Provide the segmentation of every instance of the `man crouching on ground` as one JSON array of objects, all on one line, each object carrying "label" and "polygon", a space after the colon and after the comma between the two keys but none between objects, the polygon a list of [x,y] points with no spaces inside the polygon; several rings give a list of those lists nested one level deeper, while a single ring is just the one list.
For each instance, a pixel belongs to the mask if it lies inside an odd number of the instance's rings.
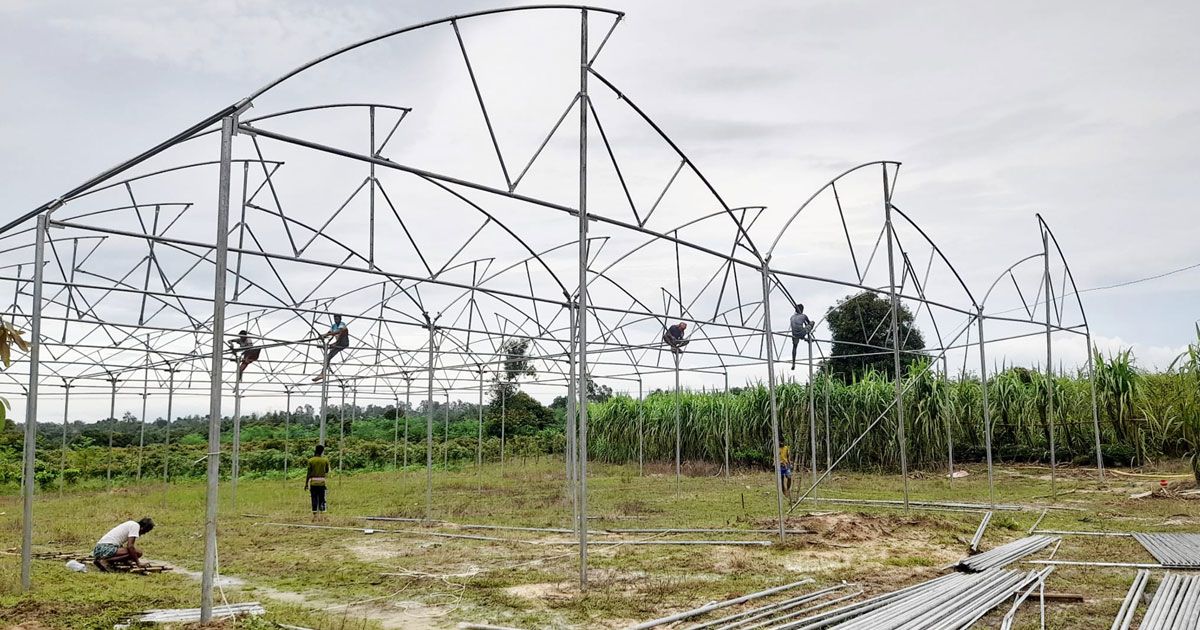
[{"label": "man crouching on ground", "polygon": [[110,530],[98,541],[93,550],[94,565],[101,571],[110,571],[113,563],[132,562],[136,565],[141,566],[140,560],[142,553],[135,544],[139,537],[151,531],[155,525],[151,518],[147,517],[137,521],[127,521],[118,525]]}]

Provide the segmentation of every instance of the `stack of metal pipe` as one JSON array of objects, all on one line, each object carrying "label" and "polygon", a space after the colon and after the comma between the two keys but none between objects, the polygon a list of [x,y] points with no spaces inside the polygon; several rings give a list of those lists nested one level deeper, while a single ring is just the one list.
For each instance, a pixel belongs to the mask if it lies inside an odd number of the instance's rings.
[{"label": "stack of metal pipe", "polygon": [[[861,595],[863,591],[854,584],[843,583],[780,601],[771,603],[690,627],[686,630],[706,630],[712,628],[719,630],[749,630],[777,624],[782,621],[822,609]],[[841,591],[851,591],[833,598],[822,601],[816,601]]]},{"label": "stack of metal pipe", "polygon": [[1179,568],[1200,568],[1200,534],[1172,533],[1135,533],[1134,538],[1154,556],[1164,567]]},{"label": "stack of metal pipe", "polygon": [[1038,581],[1043,576],[1038,572],[1023,572],[1000,569],[994,569],[974,574],[950,574],[903,589],[823,613],[776,626],[772,630],[958,630],[967,628],[1022,589]]},{"label": "stack of metal pipe", "polygon": [[1194,630],[1200,627],[1200,575],[1190,574],[1167,573],[1159,585],[1140,625],[1140,630]]},{"label": "stack of metal pipe", "polygon": [[1138,571],[1112,625],[1110,630],[1129,630],[1133,620],[1139,603],[1149,581],[1150,571],[1143,569]]},{"label": "stack of metal pipe", "polygon": [[977,555],[965,557],[957,563],[957,567],[968,572],[978,572],[1005,566],[1017,560],[1041,550],[1060,539],[1056,536],[1040,535],[1033,535],[1007,544]]}]

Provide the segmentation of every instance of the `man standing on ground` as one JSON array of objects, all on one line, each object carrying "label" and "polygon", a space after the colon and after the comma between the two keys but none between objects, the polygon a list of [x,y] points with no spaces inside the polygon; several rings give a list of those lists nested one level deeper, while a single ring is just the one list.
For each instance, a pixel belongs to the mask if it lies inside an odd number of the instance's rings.
[{"label": "man standing on ground", "polygon": [[810,318],[804,314],[804,308],[803,304],[796,304],[795,309],[795,313],[791,316],[790,323],[792,338],[792,349],[791,370],[795,369],[796,354],[798,345],[801,340],[805,340],[811,342],[811,334],[814,324]]},{"label": "man standing on ground", "polygon": [[129,520],[118,525],[107,532],[95,545],[92,553],[94,565],[101,571],[106,572],[112,570],[114,563],[126,563],[131,562],[135,565],[140,566],[141,551],[137,549],[135,543],[139,537],[151,531],[154,527],[154,523],[151,518],[147,517],[137,521]]},{"label": "man standing on ground", "polygon": [[314,521],[318,520],[319,516],[326,511],[326,478],[330,469],[330,462],[324,455],[324,445],[318,444],[315,448],[315,455],[308,459],[305,483],[305,488],[310,494],[312,512]]},{"label": "man standing on ground", "polygon": [[671,347],[673,353],[677,355],[682,354],[683,349],[689,342],[683,338],[687,325],[685,322],[680,322],[667,328],[663,336],[663,341]]},{"label": "man standing on ground", "polygon": [[790,501],[791,497],[791,492],[792,474],[791,465],[789,457],[789,447],[786,445],[781,445],[779,451],[779,458],[780,464],[779,469],[779,473],[781,477],[783,491]]},{"label": "man standing on ground", "polygon": [[334,356],[349,347],[349,337],[348,326],[342,322],[342,318],[340,314],[333,315],[334,322],[329,331],[323,334],[322,338],[334,337],[333,343],[327,348],[324,362],[324,366],[320,374],[312,379],[314,382],[318,382],[327,377],[331,362]]}]

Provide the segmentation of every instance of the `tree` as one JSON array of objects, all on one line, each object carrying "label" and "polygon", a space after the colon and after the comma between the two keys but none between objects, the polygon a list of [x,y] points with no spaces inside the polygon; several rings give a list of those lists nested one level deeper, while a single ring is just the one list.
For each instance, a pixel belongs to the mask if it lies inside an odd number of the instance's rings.
[{"label": "tree", "polygon": [[[846,382],[850,382],[873,370],[894,377],[895,371],[894,358],[891,350],[894,346],[891,334],[891,303],[889,298],[866,290],[842,299],[827,311],[826,322],[831,332],[833,341],[831,355],[822,366],[822,371],[839,377]],[[898,312],[898,327],[901,344],[901,373],[907,373],[909,365],[925,357],[923,336],[915,326],[913,313],[901,303]]]},{"label": "tree", "polygon": [[589,402],[603,402],[612,397],[613,393],[611,387],[602,384],[598,384],[588,377],[587,382],[587,393]]},{"label": "tree", "polygon": [[529,339],[508,339],[501,344],[498,353],[504,355],[503,370],[493,376],[492,399],[493,405],[502,396],[506,398],[510,397],[517,391],[519,379],[525,376],[533,376],[537,373],[526,354],[530,344]]},{"label": "tree", "polygon": [[[588,397],[589,402],[605,402],[613,396],[613,391],[611,387],[602,384],[598,384],[589,377],[587,381]],[[561,395],[555,397],[549,407],[551,409],[566,409],[567,405],[567,396]]]},{"label": "tree", "polygon": [[552,411],[524,392],[517,391],[505,400],[502,408],[499,400],[493,400],[486,410],[484,433],[494,437],[500,436],[502,416],[507,435],[532,435],[543,429],[554,425],[556,418]]}]

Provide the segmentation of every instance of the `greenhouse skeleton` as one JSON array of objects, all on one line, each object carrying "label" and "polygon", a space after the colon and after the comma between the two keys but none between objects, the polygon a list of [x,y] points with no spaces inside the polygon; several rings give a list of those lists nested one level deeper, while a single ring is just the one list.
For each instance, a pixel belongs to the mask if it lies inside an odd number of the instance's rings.
[{"label": "greenhouse skeleton", "polygon": [[[475,12],[395,30],[321,56],[138,156],[87,181],[0,229],[6,252],[33,252],[0,280],[14,284],[14,298],[5,315],[30,331],[27,379],[4,373],[25,398],[24,480],[34,479],[37,409],[45,387],[63,387],[63,469],[70,396],[107,390],[114,418],[119,384],[140,389],[141,398],[166,393],[168,430],[176,394],[207,388],[209,424],[201,620],[211,619],[216,561],[222,403],[226,388],[227,324],[242,320],[263,349],[278,348],[284,357],[264,360],[266,379],[234,379],[233,471],[237,471],[242,398],[286,396],[290,420],[293,396],[314,396],[307,372],[322,361],[318,317],[353,310],[360,294],[379,292],[349,316],[370,343],[349,348],[319,387],[321,444],[326,442],[330,379],[356,397],[399,403],[399,383],[403,380],[407,407],[414,379],[427,376],[425,519],[433,520],[434,393],[478,392],[481,407],[476,463],[482,465],[482,404],[486,370],[502,375],[508,359],[501,342],[516,338],[531,344],[527,359],[544,365],[535,382],[568,389],[566,480],[573,500],[572,529],[578,538],[579,585],[588,581],[588,383],[594,379],[638,384],[640,434],[643,377],[671,374],[676,398],[675,475],[682,475],[678,406],[681,373],[723,376],[727,392],[729,369],[766,367],[774,466],[779,469],[780,428],[775,363],[781,334],[773,329],[771,294],[796,303],[788,284],[809,282],[888,296],[891,346],[863,345],[863,355],[891,355],[898,376],[903,359],[898,318],[902,302],[914,303],[932,319],[939,343],[926,351],[935,364],[953,350],[979,351],[990,501],[994,503],[985,345],[984,320],[1037,326],[1046,343],[1046,368],[1052,368],[1051,335],[1061,331],[1083,336],[1091,348],[1090,333],[1066,259],[1047,223],[1037,216],[1043,249],[1008,268],[978,302],[936,244],[893,200],[900,163],[885,161],[863,163],[834,177],[791,214],[765,252],[757,247],[749,231],[767,210],[760,206],[730,207],[677,144],[593,65],[624,14],[590,6],[540,5]],[[413,32],[448,25],[452,31],[504,182],[493,183],[420,168],[383,155],[403,121],[420,119],[420,108],[373,102],[321,103],[250,118],[247,110],[281,84],[350,51]],[[578,15],[579,82],[564,111],[514,179],[459,25],[503,14],[534,12]],[[286,162],[263,157],[266,144],[367,169],[351,196],[318,228],[287,212],[281,200]],[[599,115],[592,87],[616,98],[679,162],[649,209],[639,210]],[[426,184],[464,210],[483,215],[483,221],[435,271],[383,184],[394,175]],[[852,280],[798,273],[770,263],[787,230],[813,201],[834,199],[854,270]],[[578,111],[577,203],[516,192],[575,107]],[[896,378],[893,401],[862,435],[833,459],[826,412],[826,464],[818,475],[814,392],[810,386],[807,403],[813,484],[789,507],[776,474],[778,535],[785,538],[785,513],[795,509],[888,413],[896,416],[905,509],[909,507],[901,379]],[[868,260],[861,267],[837,188],[874,172],[882,173],[882,224]],[[181,237],[177,222],[190,220],[207,200],[138,200],[146,187],[217,168],[214,240]],[[370,135],[366,153],[269,129],[272,120],[345,111],[366,113]],[[611,276],[615,267],[653,245],[674,249],[674,286],[659,286],[661,309]],[[578,229],[571,241],[535,248],[471,194],[561,218]],[[1027,318],[986,313],[984,304],[1001,281],[1010,278],[1021,293],[1014,268],[1040,259],[1044,268],[1032,305],[1021,296]],[[612,168],[618,186],[593,185],[629,201],[630,219],[589,209],[589,164]],[[677,354],[664,366],[657,337],[669,319],[696,324],[687,354],[702,363],[684,368]],[[335,220],[363,191],[370,206],[365,256],[339,234]],[[378,246],[387,209],[421,263],[398,271]],[[668,191],[679,194],[687,179],[718,211],[658,227],[674,211]],[[219,137],[217,158],[135,173],[144,164]],[[22,587],[30,589],[34,483],[23,484]],[[933,263],[944,269],[970,306],[956,306],[926,293]],[[681,249],[696,260],[716,262],[706,283],[685,277],[695,296],[685,304]],[[494,256],[459,260],[460,254],[483,247],[488,238],[506,238],[520,254],[501,263]],[[683,233],[732,220],[733,240],[717,245]],[[913,231],[930,253],[926,273],[920,274],[898,228]],[[112,274],[120,245],[147,250],[124,275]],[[101,313],[115,296],[140,300],[136,323],[121,321],[132,312]],[[886,284],[869,283],[875,253],[886,238]],[[943,337],[933,310],[965,318],[956,334]],[[600,264],[605,247],[621,238],[647,239]],[[589,16],[610,21],[598,46],[589,46]],[[212,265],[212,297],[186,293],[208,286],[192,273]],[[425,332],[424,343],[401,344],[395,337],[415,328]],[[1080,323],[1063,321],[1069,295],[1075,295]],[[814,351],[830,340],[808,341],[807,368],[812,383]],[[377,142],[377,123],[387,115],[397,118],[381,142]],[[1092,405],[1098,468],[1102,471],[1093,379]],[[724,473],[729,474],[729,419],[725,410]],[[348,277],[359,284],[339,295],[329,288]],[[112,194],[128,197],[121,205],[88,203]],[[211,307],[211,319],[194,317],[194,302]],[[596,162],[588,150],[602,147],[609,162]],[[1056,287],[1051,265],[1062,267],[1062,283]],[[421,292],[449,295],[437,305]],[[494,309],[490,323],[480,304],[485,299]],[[574,291],[559,276],[577,275]],[[572,249],[577,253],[570,265],[559,259]],[[1044,318],[1034,317],[1039,300],[1045,304]],[[757,282],[759,296],[741,294]],[[642,471],[644,444],[639,440],[638,463]],[[252,156],[235,159],[235,145]],[[325,274],[314,287],[308,274]],[[181,267],[168,274],[167,258]],[[260,319],[274,327],[255,331]],[[320,246],[341,252],[331,258]],[[947,456],[953,473],[953,442]]]}]

